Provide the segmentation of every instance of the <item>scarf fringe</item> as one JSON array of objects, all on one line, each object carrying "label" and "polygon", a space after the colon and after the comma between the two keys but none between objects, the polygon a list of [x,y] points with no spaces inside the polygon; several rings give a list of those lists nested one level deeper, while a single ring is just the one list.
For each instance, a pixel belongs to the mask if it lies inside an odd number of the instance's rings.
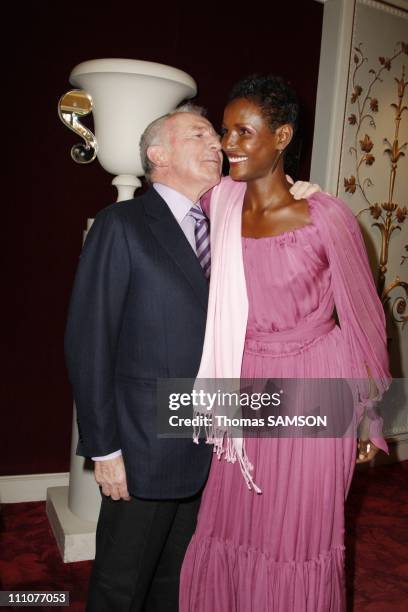
[{"label": "scarf fringe", "polygon": [[[245,447],[245,441],[243,438],[238,450],[230,431],[216,428],[212,426],[204,426],[205,436],[205,444],[214,444],[213,452],[217,454],[217,459],[221,460],[223,455],[224,460],[230,463],[235,463],[238,461],[240,469],[249,490],[253,490],[258,494],[262,494],[262,490],[256,484],[251,473],[254,468],[247,455]],[[193,430],[193,442],[199,445],[201,430],[201,426],[195,426]],[[201,413],[197,412],[197,415]]]}]

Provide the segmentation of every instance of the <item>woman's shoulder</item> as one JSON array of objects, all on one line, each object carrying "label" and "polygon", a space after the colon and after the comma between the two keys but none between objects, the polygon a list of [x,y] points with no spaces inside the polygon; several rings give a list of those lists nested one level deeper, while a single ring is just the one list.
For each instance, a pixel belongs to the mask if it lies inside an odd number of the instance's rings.
[{"label": "woman's shoulder", "polygon": [[329,212],[336,210],[341,210],[347,213],[353,214],[351,210],[346,203],[342,200],[326,192],[319,191],[312,194],[308,199],[313,208],[320,210],[326,210]]},{"label": "woman's shoulder", "polygon": [[358,223],[352,210],[344,201],[330,194],[323,192],[315,192],[308,200],[310,207],[312,217],[316,222],[320,219],[325,220],[332,223],[336,223],[341,221],[346,224],[354,230],[358,227]]}]

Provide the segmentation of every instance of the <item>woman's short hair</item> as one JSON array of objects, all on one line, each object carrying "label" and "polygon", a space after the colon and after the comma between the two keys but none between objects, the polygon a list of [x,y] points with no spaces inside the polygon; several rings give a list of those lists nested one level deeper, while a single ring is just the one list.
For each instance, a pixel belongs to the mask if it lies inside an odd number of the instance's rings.
[{"label": "woman's short hair", "polygon": [[238,98],[245,98],[254,101],[260,108],[272,131],[274,131],[281,125],[286,124],[290,124],[295,132],[298,126],[299,104],[297,96],[295,92],[292,88],[282,77],[270,75],[263,76],[255,74],[244,78],[237,82],[233,87],[228,98],[229,102]]}]

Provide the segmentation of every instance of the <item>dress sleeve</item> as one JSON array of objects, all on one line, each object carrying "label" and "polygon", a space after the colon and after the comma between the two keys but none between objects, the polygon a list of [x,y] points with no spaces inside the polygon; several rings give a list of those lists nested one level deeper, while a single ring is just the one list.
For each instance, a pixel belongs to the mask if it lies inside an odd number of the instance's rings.
[{"label": "dress sleeve", "polygon": [[387,446],[382,435],[382,420],[375,409],[375,405],[389,386],[391,377],[389,372],[384,311],[376,290],[360,228],[351,210],[339,199],[320,193],[312,196],[310,200],[310,209],[313,222],[317,227],[326,251],[331,273],[333,295],[343,337],[345,341],[348,358],[346,365],[347,376],[352,380],[356,403],[358,424],[364,426],[368,438],[381,449],[387,452]]}]

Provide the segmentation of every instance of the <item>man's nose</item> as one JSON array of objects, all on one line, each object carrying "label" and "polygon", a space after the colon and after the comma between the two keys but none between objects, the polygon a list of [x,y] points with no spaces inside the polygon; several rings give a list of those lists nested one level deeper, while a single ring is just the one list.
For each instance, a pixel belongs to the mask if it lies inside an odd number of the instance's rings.
[{"label": "man's nose", "polygon": [[221,150],[221,143],[218,137],[219,136],[214,136],[212,139],[210,144],[211,148],[217,150],[217,151]]}]

